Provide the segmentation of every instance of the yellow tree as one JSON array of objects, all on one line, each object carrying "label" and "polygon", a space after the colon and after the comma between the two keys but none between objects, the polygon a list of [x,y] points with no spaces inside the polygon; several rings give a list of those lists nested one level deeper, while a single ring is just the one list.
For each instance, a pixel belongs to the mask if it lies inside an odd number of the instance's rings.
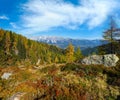
[{"label": "yellow tree", "polygon": [[70,63],[74,61],[74,46],[71,44],[70,43],[66,49],[66,60],[69,64]]},{"label": "yellow tree", "polygon": [[56,55],[55,59],[55,63],[58,63],[59,61],[58,57]]},{"label": "yellow tree", "polygon": [[5,43],[4,47],[5,49],[5,53],[8,54],[10,53],[10,47],[11,43],[10,38],[10,32],[8,30],[5,34]]},{"label": "yellow tree", "polygon": [[4,34],[4,32],[1,28],[0,30],[0,42],[2,41]]}]

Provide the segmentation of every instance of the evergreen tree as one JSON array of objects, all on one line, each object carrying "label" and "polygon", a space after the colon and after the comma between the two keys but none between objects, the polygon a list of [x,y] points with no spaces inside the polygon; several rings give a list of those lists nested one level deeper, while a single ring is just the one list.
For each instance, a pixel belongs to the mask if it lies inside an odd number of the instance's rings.
[{"label": "evergreen tree", "polygon": [[78,47],[75,52],[74,54],[75,56],[75,60],[78,61],[82,59],[83,57],[82,53],[80,49],[80,47]]}]

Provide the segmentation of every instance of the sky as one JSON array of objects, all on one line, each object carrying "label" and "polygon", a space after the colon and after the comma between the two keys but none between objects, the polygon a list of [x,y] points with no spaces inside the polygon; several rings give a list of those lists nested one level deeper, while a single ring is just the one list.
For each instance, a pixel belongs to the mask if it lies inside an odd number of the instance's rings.
[{"label": "sky", "polygon": [[119,27],[120,19],[120,0],[0,0],[0,28],[7,30],[10,30],[28,37],[43,36],[51,36],[68,38],[85,39],[101,39],[103,34],[103,31],[107,29],[109,27],[110,17],[113,16]]}]

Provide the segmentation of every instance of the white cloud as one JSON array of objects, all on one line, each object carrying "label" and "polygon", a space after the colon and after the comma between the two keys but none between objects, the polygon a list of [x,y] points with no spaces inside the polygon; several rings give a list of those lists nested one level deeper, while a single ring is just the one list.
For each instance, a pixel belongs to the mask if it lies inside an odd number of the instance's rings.
[{"label": "white cloud", "polygon": [[9,18],[7,16],[3,15],[1,17],[0,15],[0,19],[3,20],[9,20]]},{"label": "white cloud", "polygon": [[11,22],[10,21],[10,25],[15,29],[19,27],[15,24],[16,23]]},{"label": "white cloud", "polygon": [[79,26],[83,24],[86,24],[89,28],[93,28],[98,26],[102,24],[107,18],[108,16],[116,10],[118,6],[117,5],[119,1],[120,0],[81,0],[79,5],[75,5],[71,3],[65,2],[62,0],[29,0],[26,4],[22,5],[22,10],[23,8],[24,13],[21,17],[23,23],[23,27],[26,28],[26,31],[33,32],[47,31],[53,28],[59,27],[63,27],[71,29],[75,29]]}]

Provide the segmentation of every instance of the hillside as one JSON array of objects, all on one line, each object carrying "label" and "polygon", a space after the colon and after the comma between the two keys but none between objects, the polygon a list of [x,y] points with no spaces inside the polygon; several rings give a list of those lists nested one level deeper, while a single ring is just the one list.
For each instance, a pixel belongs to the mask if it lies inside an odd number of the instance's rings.
[{"label": "hillside", "polygon": [[24,63],[25,61],[29,63],[34,64],[38,61],[39,58],[40,60],[40,62],[43,63],[49,63],[54,62],[57,57],[58,61],[58,62],[62,62],[64,61],[63,56],[64,56],[63,54],[63,50],[55,46],[49,45],[45,43],[41,43],[28,39],[25,37],[17,34],[13,32],[0,29],[0,65],[10,65],[21,62],[23,61]]},{"label": "hillside", "polygon": [[[0,100],[6,100],[9,98],[14,98],[19,96],[21,100],[119,100],[120,94],[120,72],[119,68],[107,68],[103,66],[93,65],[89,65],[87,66],[79,64],[74,64],[70,63],[72,64],[63,64],[57,65],[59,64],[54,64],[49,66],[45,66],[39,69],[37,69],[32,66],[27,66],[23,68],[20,68],[16,66],[10,67],[0,67],[0,77],[1,75],[0,82]],[[5,78],[5,74],[9,75],[8,77],[6,76]]]},{"label": "hillside", "polygon": [[100,51],[104,51],[100,53],[102,53],[105,54],[103,53],[110,54],[112,52],[114,53],[118,55],[120,55],[120,42],[118,41],[114,43],[112,43],[112,50],[111,52],[111,43],[106,44],[99,46],[98,45],[98,50]]},{"label": "hillside", "polygon": [[76,61],[83,58],[83,56],[79,48],[75,51],[74,50],[74,46],[71,44],[64,50],[52,45],[47,45],[49,44],[34,41],[10,31],[2,30],[1,28],[0,33],[0,100],[14,100],[15,98],[19,100],[119,100],[120,98],[120,63],[118,62],[117,66],[113,67],[106,67],[102,65],[86,65],[79,63],[74,62]]},{"label": "hillside", "polygon": [[[90,47],[83,50],[82,51],[83,55],[88,56],[88,55],[97,54],[111,54],[111,44],[109,43],[105,44],[103,44],[99,46],[93,47],[90,48]],[[112,44],[112,46],[114,54],[120,55],[120,42],[119,41],[117,42]]]}]

